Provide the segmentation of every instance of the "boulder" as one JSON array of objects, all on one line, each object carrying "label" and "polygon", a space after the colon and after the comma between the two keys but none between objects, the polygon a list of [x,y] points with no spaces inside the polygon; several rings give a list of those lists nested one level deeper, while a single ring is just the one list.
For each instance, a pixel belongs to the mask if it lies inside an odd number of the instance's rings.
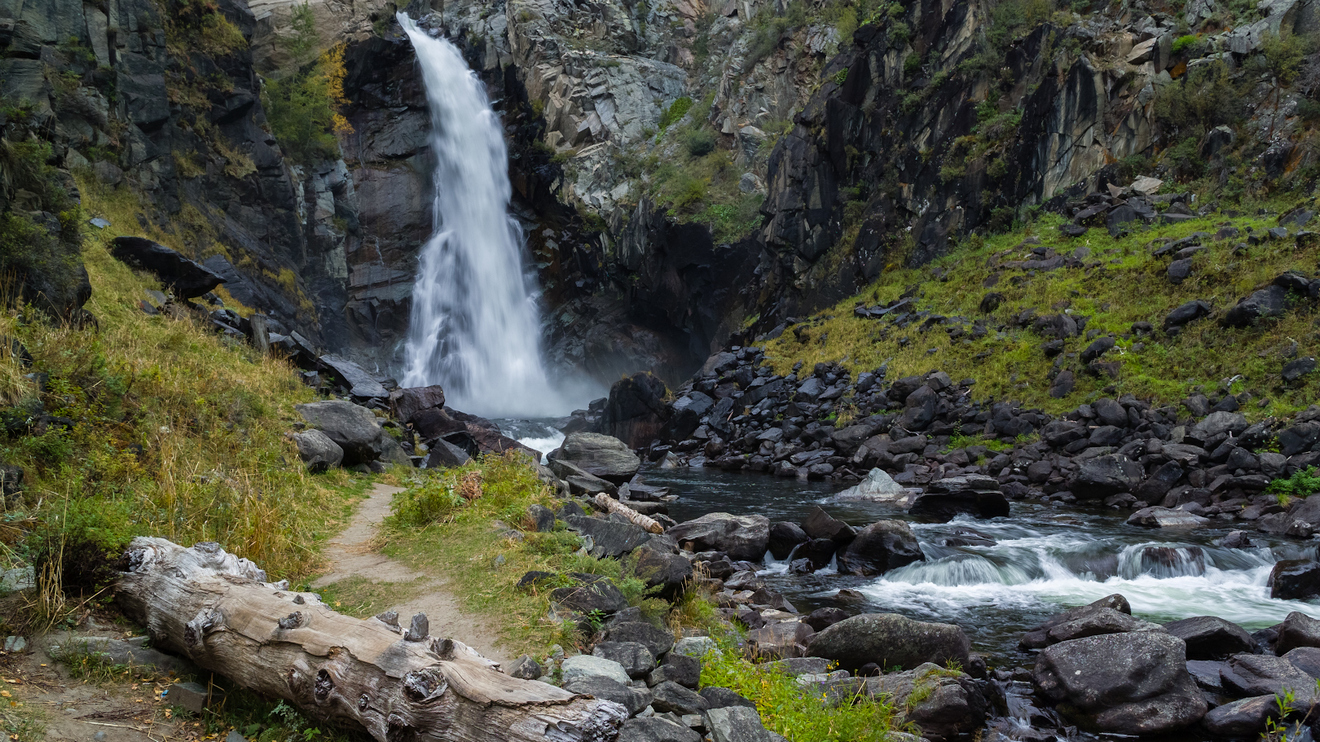
[{"label": "boulder", "polygon": [[144,238],[127,236],[121,236],[112,240],[110,250],[112,256],[121,261],[154,274],[166,288],[182,299],[194,298],[208,293],[225,281],[221,276],[169,248]]},{"label": "boulder", "polygon": [[327,435],[320,430],[313,429],[297,433],[293,437],[298,449],[300,458],[312,472],[319,472],[339,465],[344,457],[344,450]]},{"label": "boulder", "polygon": [[901,502],[906,500],[909,494],[907,489],[893,480],[887,472],[879,468],[872,468],[862,482],[833,496],[832,500],[843,501],[856,500],[878,502]]},{"label": "boulder", "polygon": [[1194,300],[1181,305],[1170,312],[1163,321],[1163,327],[1166,332],[1174,328],[1179,328],[1197,319],[1208,316],[1213,312],[1212,308],[1207,302],[1200,300]]},{"label": "boulder", "polygon": [[[1071,609],[1052,617],[1042,624],[1027,632],[1020,641],[1022,648],[1039,649],[1065,641],[1107,634],[1160,630],[1159,625],[1132,617],[1127,611],[1115,609],[1115,599],[1123,596],[1111,596],[1089,605]],[[1126,608],[1126,600],[1123,598],[1120,608]]]},{"label": "boulder", "polygon": [[624,686],[628,684],[629,678],[625,670],[619,663],[590,655],[576,655],[565,659],[561,665],[562,680],[565,685],[584,679],[600,677],[612,680]]},{"label": "boulder", "polygon": [[1255,738],[1265,731],[1268,723],[1272,720],[1277,721],[1282,718],[1277,697],[1271,695],[1236,700],[1217,707],[1209,711],[1204,718],[1203,724],[1207,732],[1220,737],[1235,738]]},{"label": "boulder", "polygon": [[1225,689],[1239,696],[1276,695],[1291,691],[1299,703],[1308,704],[1317,698],[1317,680],[1284,657],[1252,654],[1237,654],[1228,659],[1227,666],[1221,669],[1221,676]]},{"label": "boulder", "polygon": [[1226,312],[1221,322],[1224,326],[1242,328],[1251,326],[1261,319],[1271,317],[1280,316],[1287,310],[1287,289],[1278,285],[1271,285],[1263,289],[1254,292]]},{"label": "boulder", "polygon": [[711,513],[699,518],[676,525],[669,529],[667,534],[680,544],[691,543],[694,551],[718,551],[726,554],[733,560],[760,561],[766,553],[769,540],[769,519],[759,515],[737,516],[726,513]]},{"label": "boulder", "polygon": [[437,439],[430,442],[428,454],[422,468],[431,469],[457,467],[468,462],[471,458],[466,450],[443,439]]},{"label": "boulder", "polygon": [[1156,506],[1145,508],[1134,513],[1126,520],[1127,525],[1154,528],[1195,528],[1204,526],[1210,523],[1209,519],[1186,511]]},{"label": "boulder", "polygon": [[651,705],[658,712],[671,712],[679,715],[694,714],[699,714],[707,709],[706,700],[699,694],[672,681],[666,681],[658,684],[651,689],[652,696]]},{"label": "boulder", "polygon": [[760,628],[749,631],[747,635],[748,648],[753,651],[756,657],[779,659],[800,657],[804,655],[805,646],[814,634],[814,630],[806,623],[794,620],[770,623]]},{"label": "boulder", "polygon": [[1320,647],[1320,621],[1300,612],[1294,611],[1288,615],[1278,627],[1278,633],[1273,645],[1275,653],[1281,655],[1297,647]]},{"label": "boulder", "polygon": [[1248,423],[1245,417],[1239,413],[1220,410],[1211,413],[1191,428],[1187,433],[1188,437],[1194,441],[1203,443],[1224,434],[1238,435],[1247,429]]},{"label": "boulder", "polygon": [[648,685],[654,686],[666,681],[671,681],[688,688],[695,689],[699,687],[702,664],[700,659],[671,652],[665,658],[664,663],[651,672],[648,678]]},{"label": "boulder", "polygon": [[644,689],[637,689],[618,683],[615,679],[599,676],[579,677],[563,685],[564,690],[574,693],[586,695],[620,704],[626,708],[629,715],[636,715],[647,707],[651,700],[651,695]]},{"label": "boulder", "polygon": [[970,642],[963,630],[955,625],[917,621],[897,614],[861,614],[836,623],[814,636],[808,648],[812,655],[838,661],[843,668],[853,671],[870,662],[885,667],[915,668],[927,662],[944,665],[952,660],[966,667],[970,661]]},{"label": "boulder", "polygon": [[1276,563],[1272,569],[1269,578],[1269,583],[1272,598],[1287,600],[1305,600],[1320,596],[1320,562],[1313,560],[1283,560]]},{"label": "boulder", "polygon": [[738,705],[708,709],[705,714],[706,725],[710,732],[711,742],[774,742],[775,737],[762,725],[759,714],[756,709]]},{"label": "boulder", "polygon": [[631,679],[644,678],[656,668],[656,659],[645,645],[639,642],[615,642],[605,641],[597,644],[592,651],[593,656],[618,662]]},{"label": "boulder", "polygon": [[708,709],[725,708],[739,706],[752,709],[757,708],[753,702],[730,689],[717,686],[708,686],[700,690],[700,694],[707,700]]},{"label": "boulder", "polygon": [[580,580],[580,584],[558,588],[552,591],[551,598],[555,603],[576,613],[584,615],[597,614],[613,614],[626,608],[628,604],[618,587],[607,579],[592,575],[574,574],[573,577]]},{"label": "boulder", "polygon": [[635,475],[640,467],[641,461],[623,441],[607,435],[580,432],[570,434],[559,448],[549,454],[547,459],[565,461],[596,477],[618,484],[625,483]]},{"label": "boulder", "polygon": [[1101,499],[1116,494],[1130,491],[1139,484],[1144,475],[1144,471],[1140,464],[1121,454],[1110,454],[1083,461],[1076,474],[1069,483],[1068,489],[1079,499]]},{"label": "boulder", "polygon": [[857,575],[876,575],[925,559],[917,540],[910,527],[905,522],[894,520],[882,520],[863,528],[856,537],[838,556],[838,568],[840,572]]},{"label": "boulder", "polygon": [[985,722],[989,705],[978,684],[967,674],[950,672],[947,668],[927,663],[907,671],[870,677],[865,680],[866,693],[874,697],[886,696],[897,712],[896,725],[914,723],[921,731],[921,736],[933,742],[940,742],[977,731]]},{"label": "boulder", "polygon": [[436,409],[443,409],[445,402],[445,393],[440,385],[422,387],[400,388],[391,392],[389,398],[392,411],[395,419],[403,423],[410,423],[415,415],[423,410]]},{"label": "boulder", "polygon": [[1121,734],[1148,735],[1167,733],[1183,729],[1199,721],[1206,713],[1208,705],[1186,669],[1185,646],[1182,640],[1163,632],[1149,631],[1100,635],[1057,643],[1042,650],[1032,674],[1034,684],[1041,695],[1062,705],[1063,710],[1083,724],[1098,731]]},{"label": "boulder", "polygon": [[856,531],[852,526],[830,515],[820,507],[816,506],[811,510],[802,524],[803,531],[812,539],[825,539],[830,540],[841,546],[851,542],[856,535]]},{"label": "boulder", "polygon": [[768,549],[774,559],[783,560],[789,557],[795,547],[811,539],[798,524],[785,521],[772,523],[769,530]]},{"label": "boulder", "polygon": [[1284,654],[1284,658],[1300,670],[1314,678],[1320,679],[1320,648],[1312,647],[1297,647]]},{"label": "boulder", "polygon": [[617,558],[632,551],[650,541],[653,535],[640,526],[630,523],[608,519],[568,514],[563,519],[569,529],[585,536],[590,536],[593,542],[591,554],[597,558]]},{"label": "boulder", "polygon": [[909,509],[909,513],[924,520],[946,522],[959,515],[965,514],[981,519],[1009,516],[1009,505],[996,479],[978,475],[967,475],[938,480],[929,484],[914,500]]},{"label": "boulder", "polygon": [[1250,635],[1241,627],[1222,618],[1211,616],[1199,616],[1172,622],[1162,626],[1165,631],[1183,640],[1186,646],[1186,655],[1189,660],[1221,660],[1235,654],[1254,651],[1255,644]]},{"label": "boulder", "polygon": [[380,400],[387,399],[390,395],[379,378],[367,371],[358,364],[346,358],[327,353],[319,358],[324,373],[332,379],[337,387],[347,390],[350,396],[357,401],[364,402],[375,399]]},{"label": "boulder", "polygon": [[606,627],[602,638],[607,641],[618,642],[634,642],[639,643],[646,647],[655,658],[664,657],[674,646],[674,636],[667,631],[642,621],[622,621]]},{"label": "boulder", "polygon": [[296,409],[306,422],[320,430],[343,450],[342,466],[348,467],[377,460],[386,451],[385,433],[371,410],[349,402],[340,400],[329,400],[297,405]]},{"label": "boulder", "polygon": [[644,582],[648,588],[656,589],[660,597],[672,601],[681,595],[694,574],[692,563],[680,555],[671,553],[655,548],[651,548],[653,541],[649,539],[641,548],[635,549],[632,566],[633,574]]},{"label": "boulder", "polygon": [[602,414],[602,425],[605,432],[621,440],[630,448],[641,448],[657,438],[669,417],[670,411],[665,399],[667,392],[665,385],[659,378],[649,373],[638,373],[613,383]]},{"label": "boulder", "polygon": [[666,719],[651,717],[629,719],[622,725],[616,742],[701,742],[702,736],[686,726],[682,726]]}]

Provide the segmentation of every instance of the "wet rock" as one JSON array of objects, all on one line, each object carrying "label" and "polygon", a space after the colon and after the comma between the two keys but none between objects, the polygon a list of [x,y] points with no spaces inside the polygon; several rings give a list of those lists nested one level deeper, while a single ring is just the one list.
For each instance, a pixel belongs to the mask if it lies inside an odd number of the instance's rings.
[{"label": "wet rock", "polygon": [[927,662],[911,670],[867,678],[865,686],[867,693],[875,697],[888,696],[895,709],[901,710],[896,723],[914,723],[920,728],[922,736],[934,742],[939,742],[976,731],[985,721],[989,704],[977,683],[964,673],[951,673],[945,668]]},{"label": "wet rock", "polygon": [[1254,737],[1264,732],[1269,721],[1282,719],[1277,698],[1272,695],[1241,699],[1219,706],[1209,711],[1202,722],[1207,732],[1221,737],[1236,738]]},{"label": "wet rock", "polygon": [[969,663],[970,642],[962,629],[954,625],[916,621],[896,614],[862,614],[837,623],[816,634],[808,647],[810,654],[838,661],[841,667],[853,671],[868,663],[910,669],[927,662],[943,665],[952,660],[965,666]]},{"label": "wet rock", "polygon": [[1110,596],[1089,605],[1071,609],[1048,619],[1041,625],[1027,632],[1020,641],[1022,648],[1039,649],[1066,641],[1100,635],[1109,634],[1160,630],[1158,625],[1131,616],[1129,612],[1117,609],[1126,607],[1126,600],[1119,596]]},{"label": "wet rock", "polygon": [[1269,584],[1272,598],[1287,600],[1305,600],[1320,596],[1320,563],[1312,560],[1283,560],[1276,563],[1270,573]]},{"label": "wet rock", "polygon": [[299,451],[300,458],[312,472],[320,472],[339,465],[345,455],[343,449],[321,430],[312,429],[297,433],[293,437]]},{"label": "wet rock", "polygon": [[1100,635],[1062,642],[1043,649],[1031,676],[1039,693],[1054,701],[1066,705],[1068,713],[1084,724],[1104,732],[1145,735],[1165,733],[1183,729],[1199,721],[1209,707],[1185,668],[1185,646],[1182,640],[1159,631]]},{"label": "wet rock", "polygon": [[694,551],[721,551],[733,559],[758,561],[764,557],[769,541],[769,519],[758,515],[736,516],[725,513],[711,513],[696,519],[679,524],[669,529],[667,534],[681,544],[692,543]]},{"label": "wet rock", "polygon": [[1225,668],[1221,669],[1221,675],[1225,688],[1241,696],[1273,695],[1292,691],[1299,702],[1308,703],[1316,698],[1316,680],[1283,657],[1251,654],[1237,654],[1229,659]]},{"label": "wet rock", "polygon": [[863,528],[852,542],[838,556],[838,569],[843,573],[857,575],[876,575],[924,559],[920,546],[910,527],[902,521],[882,520]]},{"label": "wet rock", "polygon": [[796,546],[811,539],[798,524],[790,522],[775,522],[770,526],[768,544],[768,549],[775,560],[783,560],[787,558]]},{"label": "wet rock", "polygon": [[851,526],[831,516],[817,505],[809,513],[802,525],[804,531],[811,539],[826,539],[842,546],[851,542],[856,537],[856,530]]},{"label": "wet rock", "polygon": [[879,468],[872,468],[862,482],[833,496],[833,500],[846,501],[856,500],[880,502],[903,501],[908,498],[908,490],[893,480],[887,472]]},{"label": "wet rock", "polygon": [[1183,640],[1186,645],[1186,655],[1189,660],[1221,660],[1235,654],[1253,651],[1255,644],[1250,635],[1243,628],[1222,618],[1211,616],[1199,616],[1172,622],[1162,626],[1165,631]]},{"label": "wet rock", "polygon": [[1299,647],[1288,651],[1283,657],[1297,668],[1314,678],[1320,679],[1320,648],[1312,647]]},{"label": "wet rock", "polygon": [[561,447],[548,455],[546,459],[566,461],[592,475],[616,484],[625,483],[635,475],[640,467],[641,461],[623,441],[609,436],[591,433],[573,433],[567,437]]},{"label": "wet rock", "polygon": [[181,299],[195,298],[212,291],[225,281],[222,277],[171,249],[147,239],[138,237],[123,236],[112,239],[110,251],[113,257],[132,266],[149,271],[159,279],[161,283]]},{"label": "wet rock", "polygon": [[1297,647],[1320,647],[1320,620],[1314,619],[1300,612],[1294,611],[1288,615],[1278,627],[1278,635],[1273,644],[1273,648],[1276,653],[1282,655]]},{"label": "wet rock", "polygon": [[1125,521],[1129,525],[1153,528],[1195,528],[1204,526],[1210,523],[1209,519],[1185,511],[1161,507],[1148,507],[1134,513]]},{"label": "wet rock", "polygon": [[927,520],[946,522],[959,515],[965,514],[981,519],[1009,516],[1009,505],[1001,490],[998,482],[993,478],[975,475],[967,475],[938,480],[929,484],[914,500],[908,512],[912,515]]}]

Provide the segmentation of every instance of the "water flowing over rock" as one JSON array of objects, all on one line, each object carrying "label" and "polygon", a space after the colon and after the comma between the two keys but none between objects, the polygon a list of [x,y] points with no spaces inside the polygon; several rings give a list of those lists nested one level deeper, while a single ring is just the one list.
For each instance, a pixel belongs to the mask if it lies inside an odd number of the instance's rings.
[{"label": "water flowing over rock", "polygon": [[562,412],[564,407],[550,383],[541,354],[539,327],[533,297],[533,283],[524,269],[521,230],[507,212],[512,192],[507,173],[507,151],[498,117],[491,108],[482,83],[468,67],[458,50],[446,40],[433,38],[402,13],[397,17],[413,43],[426,85],[431,115],[431,144],[435,157],[434,234],[422,249],[404,362],[404,384],[410,387],[441,383],[457,406],[486,413],[551,414]]}]

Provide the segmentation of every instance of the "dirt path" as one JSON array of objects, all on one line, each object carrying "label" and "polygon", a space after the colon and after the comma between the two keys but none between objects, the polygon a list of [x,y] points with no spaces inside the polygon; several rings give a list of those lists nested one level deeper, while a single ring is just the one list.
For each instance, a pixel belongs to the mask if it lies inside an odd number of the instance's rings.
[{"label": "dirt path", "polygon": [[392,497],[403,489],[377,483],[367,498],[360,504],[348,526],[340,535],[328,543],[324,553],[332,567],[330,572],[312,582],[314,588],[328,587],[346,579],[357,577],[373,583],[421,583],[418,587],[409,590],[413,597],[388,609],[398,611],[401,624],[406,627],[414,613],[425,613],[428,618],[431,636],[451,637],[471,646],[490,659],[506,663],[510,659],[497,645],[499,636],[489,622],[462,611],[443,579],[418,572],[378,552],[375,543],[378,527],[389,513]]}]

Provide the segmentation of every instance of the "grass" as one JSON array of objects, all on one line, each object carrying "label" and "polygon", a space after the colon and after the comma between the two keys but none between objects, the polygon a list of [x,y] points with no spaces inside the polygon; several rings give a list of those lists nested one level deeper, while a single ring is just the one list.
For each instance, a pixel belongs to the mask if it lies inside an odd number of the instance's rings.
[{"label": "grass", "polygon": [[[97,188],[84,189],[84,209],[92,213],[114,212],[113,226],[88,234],[82,253],[94,291],[86,307],[100,326],[77,327],[30,321],[18,310],[0,316],[0,336],[18,339],[35,360],[25,371],[11,354],[0,354],[6,396],[17,397],[21,406],[5,414],[12,433],[0,439],[0,459],[24,468],[26,490],[21,508],[8,514],[10,519],[27,519],[26,533],[6,537],[18,558],[33,563],[47,587],[37,605],[46,620],[69,608],[63,591],[93,594],[114,575],[109,562],[134,535],[162,536],[187,545],[208,539],[263,566],[274,579],[307,575],[318,566],[318,544],[346,520],[351,502],[370,482],[341,470],[314,476],[307,473],[286,433],[298,418],[293,406],[316,398],[285,361],[262,356],[248,346],[223,339],[186,312],[148,317],[137,304],[156,283],[109,256],[107,243],[119,233],[137,233],[136,220],[125,203],[102,203]],[[42,388],[21,376],[28,371],[45,374]],[[181,240],[178,234],[164,236],[167,243]]]},{"label": "grass", "polygon": [[884,742],[894,730],[894,712],[891,704],[861,694],[843,702],[834,701],[828,694],[809,692],[795,682],[794,678],[772,667],[747,660],[736,647],[732,637],[727,634],[716,637],[719,648],[704,655],[701,676],[701,686],[727,687],[754,702],[764,726],[794,742]]},{"label": "grass", "polygon": [[[854,373],[886,366],[891,379],[943,369],[952,379],[973,378],[977,399],[1013,399],[1057,414],[1099,397],[1129,394],[1173,405],[1200,388],[1212,393],[1231,379],[1234,393],[1249,392],[1253,400],[1243,408],[1248,416],[1286,415],[1306,407],[1320,396],[1320,380],[1309,375],[1299,387],[1283,388],[1278,376],[1294,339],[1303,349],[1316,343],[1315,311],[1302,306],[1251,329],[1226,329],[1209,319],[1195,322],[1170,339],[1159,328],[1166,313],[1192,299],[1206,299],[1221,312],[1284,271],[1316,265],[1320,249],[1295,247],[1293,239],[1266,242],[1235,255],[1234,246],[1246,236],[1218,242],[1205,239],[1206,250],[1196,257],[1193,275],[1181,285],[1170,284],[1164,274],[1169,258],[1151,258],[1153,246],[1200,231],[1213,234],[1223,225],[1261,229],[1277,225],[1275,216],[1230,217],[1214,214],[1179,224],[1154,226],[1112,240],[1103,229],[1093,229],[1078,240],[1062,238],[1056,229],[1062,217],[1047,214],[1028,226],[983,240],[976,238],[930,266],[908,269],[892,263],[875,283],[766,344],[768,361],[777,373],[789,373],[794,363],[838,362]],[[1118,379],[1092,377],[1071,360],[1077,376],[1076,390],[1060,400],[1049,397],[1051,360],[1039,349],[1045,338],[1013,322],[1027,308],[1039,316],[1065,311],[1090,318],[1084,329],[1116,337],[1118,346],[1103,358],[1122,364]],[[853,307],[893,301],[904,295],[914,295],[918,308],[935,314],[985,322],[986,336],[973,338],[971,324],[935,325],[923,331],[921,320],[901,329],[886,322],[854,317]],[[1080,247],[1088,248],[1094,267],[1037,273],[995,268],[991,257],[1017,261],[1030,251],[1029,236],[1065,255]],[[982,297],[993,290],[1004,295],[999,307],[987,317],[977,309]],[[1092,341],[1086,335],[1066,340],[1065,352],[1077,353]],[[1151,338],[1132,334],[1132,325],[1148,321],[1157,328]],[[1295,203],[1266,204],[1279,214]],[[945,271],[946,280],[935,280],[931,269]],[[986,287],[993,274],[999,281]]]},{"label": "grass", "polygon": [[515,585],[527,571],[538,570],[555,573],[582,572],[610,577],[631,603],[657,619],[668,605],[646,594],[644,583],[629,574],[626,563],[611,559],[596,559],[579,552],[580,539],[566,530],[541,533],[527,530],[526,511],[533,504],[555,506],[552,495],[526,460],[514,453],[503,456],[487,456],[454,469],[419,472],[417,482],[395,497],[394,512],[385,522],[386,554],[421,571],[445,577],[464,610],[489,618],[499,630],[503,646],[512,654],[524,652],[539,657],[553,644],[576,646],[581,640],[571,625],[548,618],[548,591],[568,583],[561,580],[539,588],[521,589]]},{"label": "grass", "polygon": [[403,603],[420,594],[430,582],[422,578],[409,582],[398,583],[384,582],[374,582],[359,576],[352,576],[326,586],[316,589],[324,602],[340,613],[362,619],[377,615],[393,606]]}]

